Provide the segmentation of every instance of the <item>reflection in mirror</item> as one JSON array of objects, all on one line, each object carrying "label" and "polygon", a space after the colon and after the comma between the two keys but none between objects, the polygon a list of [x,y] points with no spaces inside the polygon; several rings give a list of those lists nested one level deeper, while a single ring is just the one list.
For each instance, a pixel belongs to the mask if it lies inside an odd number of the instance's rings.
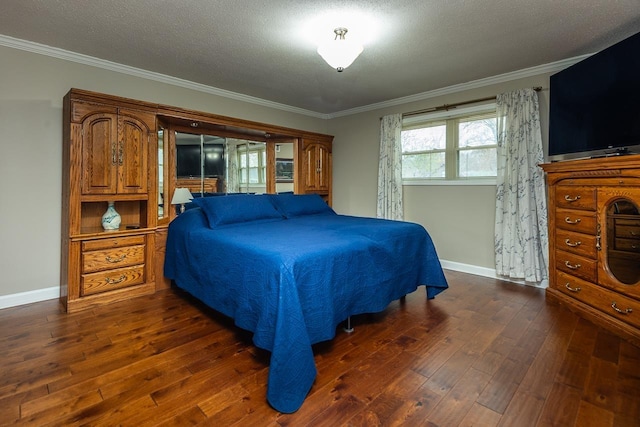
[{"label": "reflection in mirror", "polygon": [[276,193],[281,193],[294,192],[294,174],[295,170],[294,165],[294,144],[291,142],[286,142],[284,143],[277,143],[275,146],[276,161],[275,166],[276,180],[275,189]]},{"label": "reflection in mirror", "polygon": [[615,276],[617,280],[624,284],[637,284],[640,280],[640,212],[638,207],[632,201],[625,199],[617,199],[607,208],[607,261],[610,272]]},{"label": "reflection in mirror", "polygon": [[164,192],[165,188],[164,171],[164,160],[165,154],[164,150],[165,144],[165,139],[164,141],[165,134],[164,130],[161,126],[158,131],[157,139],[158,141],[158,183],[157,187],[158,197],[158,219],[161,219],[165,217],[164,205],[164,201],[166,197]]},{"label": "reflection in mirror", "polygon": [[193,134],[181,132],[175,132],[176,148],[176,188],[188,188],[194,197],[201,197],[210,193],[224,192],[226,169],[225,139],[218,136],[199,134]]},{"label": "reflection in mirror", "polygon": [[266,192],[266,144],[262,142],[257,142],[231,138],[227,138],[227,157],[228,161],[227,172],[227,193],[244,193],[261,194]]}]

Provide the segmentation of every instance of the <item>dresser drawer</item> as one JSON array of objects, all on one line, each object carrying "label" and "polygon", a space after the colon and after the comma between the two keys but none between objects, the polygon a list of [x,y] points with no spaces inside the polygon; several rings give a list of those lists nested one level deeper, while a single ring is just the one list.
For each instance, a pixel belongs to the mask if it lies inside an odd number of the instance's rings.
[{"label": "dresser drawer", "polygon": [[597,255],[596,242],[596,236],[557,229],[556,233],[555,246],[556,249],[566,251],[593,259],[596,259]]},{"label": "dresser drawer", "polygon": [[145,236],[129,236],[127,237],[121,237],[105,239],[92,240],[84,241],[82,244],[82,252],[97,250],[108,249],[122,247],[126,246],[143,245],[145,244]]},{"label": "dresser drawer", "polygon": [[84,274],[81,279],[81,295],[85,296],[89,295],[140,284],[144,282],[144,266],[140,265],[133,267],[118,268],[96,273]]},{"label": "dresser drawer", "polygon": [[625,238],[636,239],[640,240],[640,220],[618,219],[614,219],[615,229],[615,236],[618,237]]},{"label": "dresser drawer", "polygon": [[572,209],[566,209],[558,208],[556,211],[556,227],[564,229],[589,234],[595,235],[597,230],[597,224],[595,212],[590,212],[582,210]]},{"label": "dresser drawer", "polygon": [[640,253],[640,240],[630,239],[616,238],[613,245],[615,250],[620,251],[633,252]]},{"label": "dresser drawer", "polygon": [[589,281],[595,282],[597,279],[597,261],[566,252],[562,251],[557,251],[555,256],[556,264],[556,269],[563,271],[571,275],[576,276]]},{"label": "dresser drawer", "polygon": [[596,211],[596,188],[594,187],[573,186],[563,185],[556,185],[555,199],[556,207],[563,208],[578,209],[583,210]]},{"label": "dresser drawer", "polygon": [[635,327],[640,327],[640,301],[635,300],[621,295],[606,289],[558,271],[557,273],[557,286],[559,291],[589,305],[606,314],[616,318]]},{"label": "dresser drawer", "polygon": [[145,263],[145,245],[135,245],[102,250],[83,252],[82,257],[82,272],[87,273],[141,264]]}]

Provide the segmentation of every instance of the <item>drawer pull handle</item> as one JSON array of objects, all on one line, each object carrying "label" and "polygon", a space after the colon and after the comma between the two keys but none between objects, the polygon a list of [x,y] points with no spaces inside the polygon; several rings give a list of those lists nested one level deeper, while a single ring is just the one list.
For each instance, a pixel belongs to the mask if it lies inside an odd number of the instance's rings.
[{"label": "drawer pull handle", "polygon": [[565,242],[566,245],[570,247],[577,247],[581,245],[581,241],[578,241],[574,243],[571,242],[570,239],[566,239]]},{"label": "drawer pull handle", "polygon": [[110,263],[117,263],[121,262],[126,258],[126,254],[124,254],[117,258],[112,258],[109,256],[106,257],[105,260]]},{"label": "drawer pull handle", "polygon": [[565,266],[570,269],[575,270],[580,268],[581,266],[581,264],[577,264],[573,265],[568,261],[565,261]]},{"label": "drawer pull handle", "polygon": [[115,140],[112,144],[111,151],[112,149],[112,164],[115,165],[116,165],[117,161],[116,144]]},{"label": "drawer pull handle", "polygon": [[117,284],[123,282],[126,278],[126,276],[125,275],[121,275],[118,279],[112,279],[107,277],[106,280],[107,284]]},{"label": "drawer pull handle", "polygon": [[571,220],[570,217],[566,217],[565,220],[566,223],[571,224],[577,224],[581,222],[581,219],[579,218],[575,220]]},{"label": "drawer pull handle", "polygon": [[630,308],[628,308],[624,310],[621,309],[616,306],[616,301],[612,302],[611,307],[618,313],[626,315],[631,313],[634,311]]},{"label": "drawer pull handle", "polygon": [[564,197],[565,201],[570,202],[570,203],[573,202],[577,201],[582,197],[579,195],[575,196],[577,197],[572,197],[568,195],[565,195]]},{"label": "drawer pull handle", "polygon": [[123,154],[124,146],[123,148],[124,143],[122,141],[119,143],[118,154],[118,164],[121,165],[123,164]]},{"label": "drawer pull handle", "polygon": [[630,231],[630,235],[633,237],[639,236],[639,234],[633,231]]},{"label": "drawer pull handle", "polygon": [[576,292],[576,293],[581,291],[581,288],[579,287],[573,288],[571,287],[569,282],[568,281],[565,285],[565,288],[572,292]]}]

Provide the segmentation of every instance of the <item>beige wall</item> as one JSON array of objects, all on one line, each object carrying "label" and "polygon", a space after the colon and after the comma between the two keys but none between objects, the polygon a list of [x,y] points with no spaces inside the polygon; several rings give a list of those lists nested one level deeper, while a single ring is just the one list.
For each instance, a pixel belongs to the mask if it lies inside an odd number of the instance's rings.
[{"label": "beige wall", "polygon": [[[372,217],[376,215],[376,205],[379,139],[379,120],[382,115],[409,112],[446,104],[487,97],[511,90],[528,87],[540,86],[546,89],[539,93],[543,142],[546,151],[548,128],[548,74],[537,76],[460,92],[423,101],[333,119],[329,121],[329,133],[335,135],[333,150],[334,178],[333,198],[334,206],[338,212]],[[441,259],[455,263],[460,263],[487,269],[494,269],[494,254],[493,227],[495,216],[495,186],[405,186],[403,200],[406,220],[422,224],[431,234]]]},{"label": "beige wall", "polygon": [[[130,75],[6,47],[0,46],[0,198],[0,239],[2,246],[0,253],[0,297],[34,291],[50,290],[59,285],[61,202],[61,173],[62,97],[73,87],[278,125],[336,135],[333,153],[334,207],[340,213],[375,217],[379,135],[379,118],[385,114],[406,112],[438,105],[493,95],[512,89],[539,85],[548,88],[548,74],[373,111],[327,120],[230,99]],[[405,188],[405,219],[423,224],[430,231],[442,260],[493,268],[493,250],[494,186],[415,186]],[[541,93],[543,133],[546,137],[548,90]]]},{"label": "beige wall", "polygon": [[0,46],[0,199],[0,278],[0,296],[59,287],[61,210],[62,128],[62,98],[72,87],[256,121],[317,132],[327,132],[327,121],[321,119],[225,98],[180,87],[11,48]]}]

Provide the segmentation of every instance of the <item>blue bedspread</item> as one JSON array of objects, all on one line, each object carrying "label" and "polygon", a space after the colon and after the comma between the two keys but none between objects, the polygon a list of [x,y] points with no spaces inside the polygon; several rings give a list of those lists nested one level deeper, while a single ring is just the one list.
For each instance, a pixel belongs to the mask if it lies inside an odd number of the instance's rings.
[{"label": "blue bedspread", "polygon": [[308,215],[289,219],[248,222],[210,229],[200,208],[187,210],[170,224],[166,250],[165,276],[212,308],[234,319],[236,325],[252,332],[255,345],[271,352],[267,396],[269,402],[276,410],[287,413],[296,411],[302,404],[317,375],[311,344],[334,338],[338,324],[352,315],[382,311],[392,302],[426,284],[426,298],[433,298],[448,286],[430,237],[422,226],[412,223],[338,215]]}]

